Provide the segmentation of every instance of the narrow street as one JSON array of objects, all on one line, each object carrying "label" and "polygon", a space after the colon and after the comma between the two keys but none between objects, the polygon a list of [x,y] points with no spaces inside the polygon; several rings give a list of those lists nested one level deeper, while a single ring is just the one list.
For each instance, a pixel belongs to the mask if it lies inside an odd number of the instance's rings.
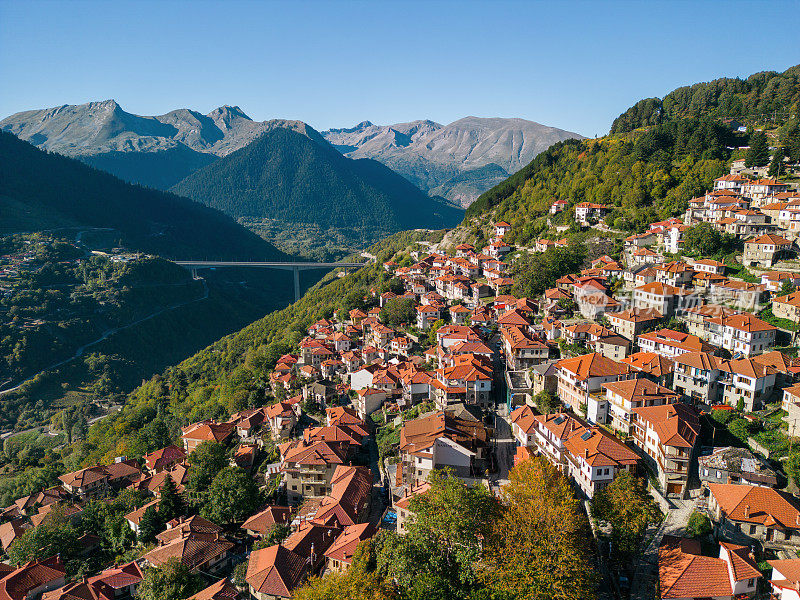
[{"label": "narrow street", "polygon": [[670,535],[679,536],[683,534],[690,515],[694,511],[695,500],[686,500],[670,499],[675,508],[669,510],[662,522],[649,528],[645,535],[645,540],[649,542],[642,552],[631,583],[630,600],[654,600],[655,596],[656,583],[658,576],[658,548],[664,535]]}]

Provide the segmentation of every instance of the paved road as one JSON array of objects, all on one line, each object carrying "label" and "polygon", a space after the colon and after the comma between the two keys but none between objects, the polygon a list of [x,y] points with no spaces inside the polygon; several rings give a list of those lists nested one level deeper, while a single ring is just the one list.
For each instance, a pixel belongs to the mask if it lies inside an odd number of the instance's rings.
[{"label": "paved road", "polygon": [[648,529],[645,540],[650,539],[649,543],[642,554],[631,582],[630,600],[654,600],[657,577],[658,561],[657,551],[664,535],[680,536],[684,534],[689,517],[693,511],[695,504],[694,500],[671,500],[676,507],[668,511],[663,521],[659,524]]}]

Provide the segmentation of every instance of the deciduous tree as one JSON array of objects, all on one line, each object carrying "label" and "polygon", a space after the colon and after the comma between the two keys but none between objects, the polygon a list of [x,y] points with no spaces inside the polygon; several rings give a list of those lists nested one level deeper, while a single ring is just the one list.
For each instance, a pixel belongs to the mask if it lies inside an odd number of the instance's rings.
[{"label": "deciduous tree", "polygon": [[195,492],[200,492],[205,491],[222,469],[226,467],[228,463],[227,455],[225,447],[217,442],[211,441],[201,443],[191,454],[190,460],[188,487]]},{"label": "deciduous tree", "polygon": [[636,477],[626,470],[619,473],[609,486],[595,494],[591,504],[592,516],[607,522],[612,526],[612,540],[615,550],[613,554],[620,562],[633,555],[638,549],[647,527],[660,519],[662,515],[654,501],[647,491],[645,479]]},{"label": "deciduous tree", "polygon": [[483,564],[483,579],[494,597],[507,599],[544,600],[581,600],[595,597],[595,582],[588,521],[566,478],[553,465],[543,458],[532,458],[521,463],[510,472],[508,485],[503,489],[503,515],[494,524],[494,531]]},{"label": "deciduous tree", "polygon": [[245,471],[239,467],[226,467],[215,478],[208,490],[208,498],[202,509],[203,516],[217,523],[223,524],[242,521],[257,509],[261,501],[259,491],[252,477]]},{"label": "deciduous tree", "polygon": [[139,600],[183,600],[198,591],[199,583],[196,579],[182,563],[176,559],[171,559],[164,566],[145,570],[144,577],[137,589],[137,596]]}]

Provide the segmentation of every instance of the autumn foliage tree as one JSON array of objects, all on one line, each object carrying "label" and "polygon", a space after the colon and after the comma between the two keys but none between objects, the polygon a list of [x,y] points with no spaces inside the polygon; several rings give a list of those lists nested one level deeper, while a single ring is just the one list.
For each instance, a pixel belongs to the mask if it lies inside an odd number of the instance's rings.
[{"label": "autumn foliage tree", "polygon": [[355,551],[350,568],[344,573],[330,573],[322,577],[312,577],[300,588],[296,590],[293,596],[295,600],[338,600],[342,599],[355,600],[395,600],[400,597],[395,586],[376,571],[374,549],[372,542],[368,540],[359,544]]},{"label": "autumn foliage tree", "polygon": [[503,488],[503,503],[502,516],[493,523],[493,530],[483,563],[483,580],[494,598],[534,600],[578,600],[595,598],[595,573],[592,567],[591,535],[587,518],[567,479],[553,465],[543,458],[532,458],[521,463],[510,472],[508,485]]}]

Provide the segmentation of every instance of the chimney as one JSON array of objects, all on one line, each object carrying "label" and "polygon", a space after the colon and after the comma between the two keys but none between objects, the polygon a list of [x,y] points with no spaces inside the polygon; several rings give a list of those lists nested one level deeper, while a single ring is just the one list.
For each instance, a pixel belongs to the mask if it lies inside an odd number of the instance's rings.
[{"label": "chimney", "polygon": [[744,516],[745,518],[749,518],[750,516],[750,506],[748,503],[744,508]]},{"label": "chimney", "polygon": [[589,449],[587,448],[585,449],[584,450],[584,458],[587,459],[588,459],[589,455]]}]

